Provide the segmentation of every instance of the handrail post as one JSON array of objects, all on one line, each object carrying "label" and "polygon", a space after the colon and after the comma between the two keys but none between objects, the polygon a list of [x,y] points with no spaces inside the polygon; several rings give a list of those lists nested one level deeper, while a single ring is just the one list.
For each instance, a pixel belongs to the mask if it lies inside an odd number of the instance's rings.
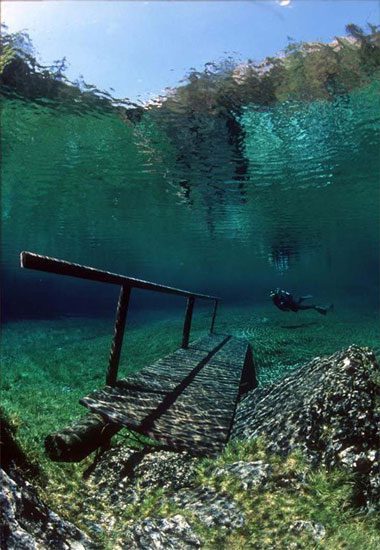
[{"label": "handrail post", "polygon": [[194,296],[190,296],[187,301],[187,305],[186,310],[183,330],[182,347],[184,349],[188,348],[190,332],[192,319],[193,310],[194,306],[195,298]]},{"label": "handrail post", "polygon": [[216,299],[214,302],[214,306],[212,320],[210,330],[210,334],[212,334],[214,330],[214,328],[216,316],[218,304],[218,300]]},{"label": "handrail post", "polygon": [[126,320],[131,290],[131,286],[122,285],[120,291],[116,314],[114,333],[114,335],[110,351],[109,362],[106,379],[106,384],[112,386],[116,384],[117,377],[120,358]]}]

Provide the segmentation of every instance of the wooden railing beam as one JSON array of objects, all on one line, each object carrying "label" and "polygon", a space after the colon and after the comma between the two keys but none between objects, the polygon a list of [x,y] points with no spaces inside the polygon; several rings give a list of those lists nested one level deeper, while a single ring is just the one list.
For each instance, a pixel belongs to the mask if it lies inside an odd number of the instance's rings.
[{"label": "wooden railing beam", "polygon": [[182,348],[188,348],[195,298],[214,301],[213,316],[209,333],[213,333],[219,297],[196,293],[130,277],[58,259],[25,251],[20,254],[21,267],[31,269],[105,283],[114,284],[121,286],[116,316],[114,336],[111,349],[106,379],[107,384],[112,386],[116,383],[123,339],[131,289],[136,288],[187,297],[187,304],[183,329]]},{"label": "wooden railing beam", "polygon": [[112,284],[123,285],[141,289],[150,290],[158,292],[188,297],[193,296],[203,299],[212,300],[217,299],[217,297],[196,293],[147,281],[105,271],[86,266],[33,253],[23,251],[20,255],[20,259],[21,267],[38,270],[61,275],[71,276],[84,279]]}]

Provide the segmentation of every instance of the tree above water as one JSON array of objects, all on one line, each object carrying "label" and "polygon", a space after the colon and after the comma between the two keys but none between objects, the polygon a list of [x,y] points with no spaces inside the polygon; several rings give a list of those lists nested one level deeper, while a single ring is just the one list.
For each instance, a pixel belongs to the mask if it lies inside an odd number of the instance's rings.
[{"label": "tree above water", "polygon": [[[145,106],[150,109],[163,108],[176,114],[183,113],[190,114],[196,112],[216,116],[231,116],[240,110],[243,105],[253,104],[268,106],[280,101],[294,100],[309,101],[317,99],[330,99],[339,94],[344,94],[367,83],[380,70],[380,27],[369,24],[367,31],[352,23],[346,26],[347,37],[338,37],[329,44],[318,42],[296,42],[292,38],[283,53],[258,63],[251,60],[241,63],[230,57],[218,62],[207,63],[202,71],[191,69],[179,87],[166,91],[168,93]],[[99,101],[105,106],[116,105],[127,108],[142,108],[128,100],[116,100],[107,92],[102,91],[80,79],[71,83],[66,76],[67,62],[65,57],[47,66],[39,63],[31,40],[26,32],[9,33],[7,27],[2,25],[0,44],[0,84],[4,90],[11,90],[28,99],[47,98],[90,102]]]},{"label": "tree above water", "polygon": [[337,38],[329,44],[317,42],[296,42],[290,39],[289,44],[283,53],[275,57],[269,57],[257,64],[250,60],[245,63],[239,63],[230,58],[227,64],[224,60],[219,64],[208,64],[202,72],[191,70],[186,79],[186,84],[173,90],[168,96],[161,98],[161,105],[176,112],[183,110],[190,112],[194,111],[212,114],[219,114],[238,110],[243,106],[253,103],[264,106],[271,105],[279,101],[295,100],[308,101],[319,99],[332,99],[338,94],[345,94],[358,87],[367,84],[380,69],[380,31],[378,26],[369,25],[368,33],[353,23],[346,26],[347,36]]}]

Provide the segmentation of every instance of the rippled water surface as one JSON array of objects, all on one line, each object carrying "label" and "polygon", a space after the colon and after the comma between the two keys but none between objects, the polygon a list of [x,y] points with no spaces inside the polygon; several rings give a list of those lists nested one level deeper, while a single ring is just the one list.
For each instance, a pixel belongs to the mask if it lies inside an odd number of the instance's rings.
[{"label": "rippled water surface", "polygon": [[376,308],[379,289],[379,83],[375,78],[370,84],[332,101],[286,102],[270,107],[247,105],[237,116],[239,131],[230,128],[221,117],[199,113],[171,120],[151,109],[131,122],[115,112],[76,109],[41,101],[36,102],[10,97],[2,100],[2,154],[3,265],[6,315],[15,318],[39,314],[81,314],[106,312],[111,290],[20,270],[18,256],[23,249],[185,288],[221,295],[229,303],[264,303],[271,286],[279,286],[320,296],[320,300],[367,303]]}]

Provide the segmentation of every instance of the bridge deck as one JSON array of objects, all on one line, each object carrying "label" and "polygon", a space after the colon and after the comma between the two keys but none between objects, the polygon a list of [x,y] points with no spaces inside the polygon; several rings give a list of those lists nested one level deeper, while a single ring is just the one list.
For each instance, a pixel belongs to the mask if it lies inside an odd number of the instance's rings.
[{"label": "bridge deck", "polygon": [[240,394],[255,387],[256,382],[251,350],[247,341],[223,335],[211,334],[190,344],[187,349],[180,349],[137,373],[117,382],[115,386],[109,386],[95,391],[81,399],[81,403],[110,421],[127,427],[152,438],[174,449],[190,451],[197,454],[212,454],[221,450],[228,440],[238,398]]}]

